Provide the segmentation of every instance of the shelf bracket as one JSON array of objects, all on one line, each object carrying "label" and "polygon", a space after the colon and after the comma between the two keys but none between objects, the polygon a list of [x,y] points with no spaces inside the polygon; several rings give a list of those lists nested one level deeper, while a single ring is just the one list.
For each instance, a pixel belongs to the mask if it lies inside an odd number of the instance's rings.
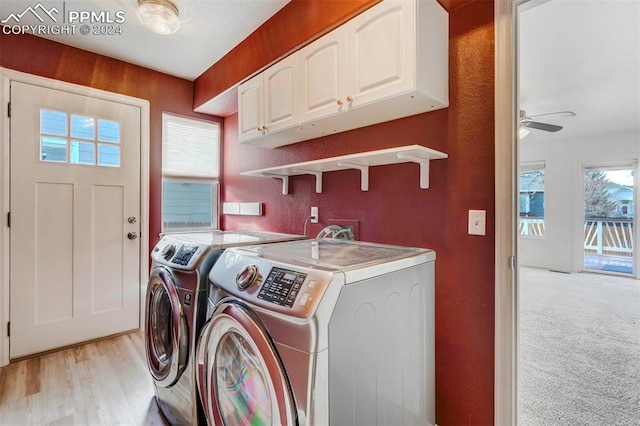
[{"label": "shelf bracket", "polygon": [[322,171],[311,170],[303,169],[294,169],[294,172],[298,173],[314,175],[316,178],[316,193],[322,193]]},{"label": "shelf bracket", "polygon": [[345,167],[353,169],[361,170],[361,191],[368,191],[369,185],[369,165],[364,165],[348,162],[342,161],[338,161],[337,164],[340,167]]},{"label": "shelf bracket", "polygon": [[277,178],[282,180],[282,194],[284,195],[288,195],[289,189],[289,177],[288,175],[284,175],[272,173],[261,173],[261,176]]},{"label": "shelf bracket", "polygon": [[414,162],[420,164],[420,188],[425,189],[429,189],[429,165],[430,159],[417,156],[400,152],[397,154],[398,158]]}]

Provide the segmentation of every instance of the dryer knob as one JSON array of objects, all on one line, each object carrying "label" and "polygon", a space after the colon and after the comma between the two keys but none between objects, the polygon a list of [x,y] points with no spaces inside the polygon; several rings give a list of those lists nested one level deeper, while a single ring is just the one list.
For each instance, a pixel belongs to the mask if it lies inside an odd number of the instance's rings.
[{"label": "dryer knob", "polygon": [[164,259],[168,260],[175,254],[176,250],[176,246],[174,244],[170,244],[166,246],[165,246],[161,253],[161,255]]},{"label": "dryer knob", "polygon": [[256,265],[246,265],[236,276],[236,281],[237,285],[240,290],[244,290],[246,289],[259,280],[259,276],[258,269]]}]

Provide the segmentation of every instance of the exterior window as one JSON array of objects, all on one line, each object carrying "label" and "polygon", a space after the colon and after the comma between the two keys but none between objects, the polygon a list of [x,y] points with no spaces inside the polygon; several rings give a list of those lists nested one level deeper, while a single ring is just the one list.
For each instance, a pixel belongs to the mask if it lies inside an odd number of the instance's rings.
[{"label": "exterior window", "polygon": [[540,237],[545,236],[544,208],[545,198],[545,190],[544,181],[545,173],[544,164],[537,163],[535,164],[521,165],[519,176],[519,230],[521,236]]},{"label": "exterior window", "polygon": [[63,111],[59,111],[42,108],[40,112],[40,161],[47,162],[68,163],[92,166],[121,167],[120,143],[121,139],[121,122],[85,115],[71,114]]},{"label": "exterior window", "polygon": [[163,184],[162,207],[163,231],[205,230],[218,228],[218,195],[220,131],[220,123],[197,120],[163,113]]}]

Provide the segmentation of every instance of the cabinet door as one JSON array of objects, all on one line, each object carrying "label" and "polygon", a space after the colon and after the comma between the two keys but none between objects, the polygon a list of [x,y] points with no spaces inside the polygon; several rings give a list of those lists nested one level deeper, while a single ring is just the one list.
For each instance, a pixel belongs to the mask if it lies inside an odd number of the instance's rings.
[{"label": "cabinet door", "polygon": [[349,107],[345,94],[347,73],[346,58],[346,32],[344,27],[339,27],[300,50],[300,71],[301,75],[300,106],[300,122],[304,123],[338,113]]},{"label": "cabinet door", "polygon": [[396,1],[388,0],[378,4],[352,19],[346,24],[348,48],[347,53],[347,61],[350,74],[348,93],[353,99],[354,107],[401,93],[414,87],[416,1]]},{"label": "cabinet door", "polygon": [[240,142],[251,140],[261,136],[263,133],[261,129],[264,124],[263,115],[263,100],[264,96],[263,85],[263,74],[261,73],[238,86],[238,137]]},{"label": "cabinet door", "polygon": [[266,132],[271,133],[298,125],[299,123],[299,75],[298,52],[295,53],[280,61],[263,72],[264,76],[264,88],[265,102],[264,107]]}]

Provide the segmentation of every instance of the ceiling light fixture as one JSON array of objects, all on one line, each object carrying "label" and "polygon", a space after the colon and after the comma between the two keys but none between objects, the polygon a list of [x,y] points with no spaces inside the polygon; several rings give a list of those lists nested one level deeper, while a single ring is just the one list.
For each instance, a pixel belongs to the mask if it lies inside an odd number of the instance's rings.
[{"label": "ceiling light fixture", "polygon": [[152,32],[163,35],[169,35],[174,33],[179,29],[180,25],[179,15],[177,7],[170,0],[138,0],[138,5],[137,16],[143,25]]},{"label": "ceiling light fixture", "polygon": [[521,126],[519,129],[518,133],[519,135],[519,139],[522,139],[526,137],[530,132],[529,130],[524,127]]}]

